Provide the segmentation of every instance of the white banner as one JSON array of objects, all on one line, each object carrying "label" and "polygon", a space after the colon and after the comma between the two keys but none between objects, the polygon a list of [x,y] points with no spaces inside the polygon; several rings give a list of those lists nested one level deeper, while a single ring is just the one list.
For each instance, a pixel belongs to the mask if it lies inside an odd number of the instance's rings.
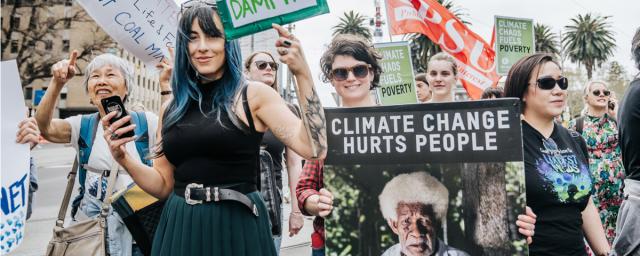
[{"label": "white banner", "polygon": [[0,106],[0,115],[2,120],[0,124],[0,174],[2,186],[1,190],[0,239],[0,253],[5,254],[17,248],[23,240],[28,201],[29,181],[29,146],[25,144],[16,144],[16,137],[19,122],[26,118],[26,109],[17,66],[15,60],[1,62]]},{"label": "white banner", "polygon": [[253,22],[294,12],[299,10],[317,5],[317,0],[268,0],[256,1],[238,0],[226,0],[230,10],[233,24],[235,28],[246,25]]},{"label": "white banner", "polygon": [[149,70],[162,60],[168,53],[167,46],[174,47],[175,43],[178,23],[179,8],[173,0],[135,0],[127,1],[105,0],[78,0],[90,16],[116,41],[125,49],[143,61]]}]

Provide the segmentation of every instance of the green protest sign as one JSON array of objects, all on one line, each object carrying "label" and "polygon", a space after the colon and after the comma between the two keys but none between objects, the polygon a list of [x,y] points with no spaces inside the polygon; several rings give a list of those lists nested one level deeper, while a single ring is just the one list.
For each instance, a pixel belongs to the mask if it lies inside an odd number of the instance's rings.
[{"label": "green protest sign", "polygon": [[533,23],[533,19],[527,19],[499,16],[495,16],[495,34],[496,70],[499,75],[506,75],[513,64],[523,57],[535,53],[535,47]]},{"label": "green protest sign", "polygon": [[223,23],[227,40],[235,39],[269,29],[271,29],[271,24],[274,23],[282,25],[330,12],[326,0],[217,0],[218,12]]},{"label": "green protest sign", "polygon": [[378,88],[378,96],[382,105],[391,105],[417,103],[417,97],[415,89],[415,83],[411,59],[411,55],[408,42],[380,43],[373,45],[383,57],[380,62],[383,72],[380,77],[380,88]]}]

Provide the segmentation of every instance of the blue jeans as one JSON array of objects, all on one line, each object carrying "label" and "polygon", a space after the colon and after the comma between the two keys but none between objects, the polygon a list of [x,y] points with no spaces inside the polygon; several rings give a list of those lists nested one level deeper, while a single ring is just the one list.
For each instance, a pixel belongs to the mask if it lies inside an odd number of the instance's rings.
[{"label": "blue jeans", "polygon": [[323,248],[319,249],[312,249],[312,256],[325,256],[325,249]]},{"label": "blue jeans", "polygon": [[277,255],[280,255],[280,251],[282,239],[282,236],[272,236],[273,240],[276,250]]},{"label": "blue jeans", "polygon": [[[132,236],[126,227],[121,217],[110,207],[108,216],[107,217],[107,237],[108,253],[112,256],[121,256],[142,255],[141,251],[138,249],[135,254],[132,246],[133,240]],[[79,211],[90,218],[97,218],[103,203],[88,193],[85,193],[79,208]]]}]

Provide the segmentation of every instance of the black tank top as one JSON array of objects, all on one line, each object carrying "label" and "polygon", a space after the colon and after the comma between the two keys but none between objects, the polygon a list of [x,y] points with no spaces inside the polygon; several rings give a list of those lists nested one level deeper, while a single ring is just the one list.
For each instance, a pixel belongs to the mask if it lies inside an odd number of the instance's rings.
[{"label": "black tank top", "polygon": [[[176,188],[191,183],[196,183],[208,185],[215,185],[245,183],[258,185],[258,169],[259,146],[264,134],[256,132],[246,97],[246,86],[242,93],[244,111],[250,125],[249,127],[239,120],[245,131],[236,127],[225,113],[221,114],[220,122],[218,122],[213,114],[209,116],[202,114],[196,100],[190,100],[187,112],[177,123],[163,133],[163,149],[166,157],[176,168],[173,175],[176,182]],[[206,114],[211,108],[213,94],[217,93],[221,88],[217,81],[212,83],[200,85],[200,89],[203,93],[203,109]]]}]

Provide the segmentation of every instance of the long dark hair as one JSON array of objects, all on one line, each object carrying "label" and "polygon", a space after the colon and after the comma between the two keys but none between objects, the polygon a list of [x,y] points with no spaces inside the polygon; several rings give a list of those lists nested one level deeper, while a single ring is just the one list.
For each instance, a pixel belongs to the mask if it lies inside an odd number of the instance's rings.
[{"label": "long dark hair", "polygon": [[223,32],[217,28],[214,19],[215,12],[211,6],[203,4],[196,4],[183,12],[179,22],[176,44],[176,53],[171,83],[174,97],[167,108],[164,117],[162,129],[163,133],[177,123],[186,113],[190,100],[198,101],[202,113],[211,116],[215,116],[215,120],[219,122],[222,114],[226,114],[237,128],[244,130],[238,118],[232,110],[235,96],[239,91],[244,83],[242,75],[240,46],[236,40],[225,42],[225,58],[224,73],[218,85],[222,87],[212,97],[212,109],[202,109],[203,94],[198,86],[200,75],[191,63],[188,47],[193,20],[197,20],[204,33],[213,37],[224,37]]}]

